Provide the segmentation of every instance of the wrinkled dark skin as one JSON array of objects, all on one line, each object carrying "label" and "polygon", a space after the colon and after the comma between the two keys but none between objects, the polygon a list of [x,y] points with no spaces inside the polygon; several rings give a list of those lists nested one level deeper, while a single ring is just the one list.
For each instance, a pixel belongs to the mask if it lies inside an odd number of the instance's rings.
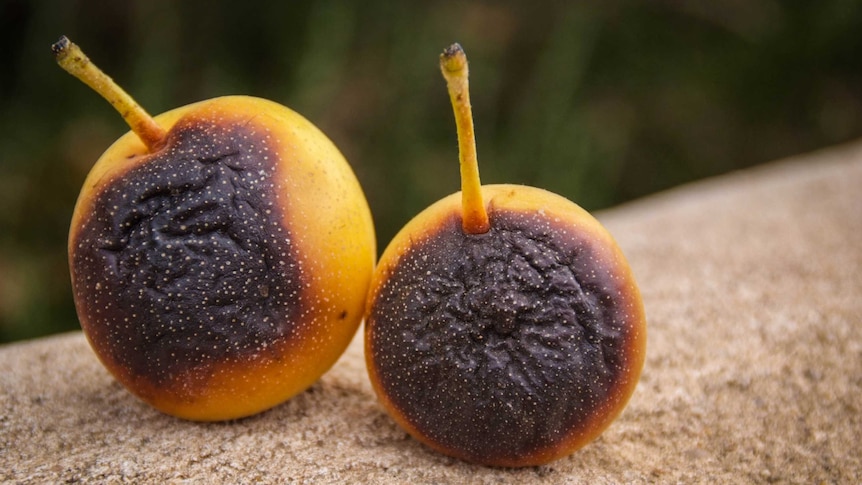
[{"label": "wrinkled dark skin", "polygon": [[292,317],[300,311],[298,299],[301,284],[288,233],[272,181],[275,159],[263,157],[270,150],[265,137],[242,126],[220,126],[213,123],[180,122],[170,134],[167,146],[96,193],[93,208],[77,238],[72,262],[77,302],[91,340],[125,369],[159,384],[189,370],[267,352],[267,347],[290,334]]},{"label": "wrinkled dark skin", "polygon": [[371,347],[382,389],[402,415],[424,435],[444,448],[458,450],[479,462],[520,457],[563,440],[600,411],[625,375],[628,342],[624,290],[606,269],[611,266],[597,257],[589,237],[541,216],[500,210],[491,213],[491,231],[483,235],[466,235],[456,214],[445,220],[438,231],[409,248],[378,293],[371,316]]}]

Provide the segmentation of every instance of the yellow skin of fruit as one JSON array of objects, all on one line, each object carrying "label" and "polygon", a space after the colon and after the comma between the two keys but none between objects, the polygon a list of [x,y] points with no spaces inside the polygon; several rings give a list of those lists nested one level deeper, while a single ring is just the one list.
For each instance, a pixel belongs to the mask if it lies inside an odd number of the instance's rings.
[{"label": "yellow skin of fruit", "polygon": [[[602,409],[579,429],[570,430],[563,441],[515,458],[487,459],[483,464],[495,466],[517,467],[541,465],[568,455],[595,439],[615,420],[625,407],[637,384],[644,363],[646,347],[646,319],[640,294],[631,270],[623,254],[610,234],[593,216],[576,204],[561,196],[545,190],[529,186],[510,184],[482,185],[481,192],[489,214],[499,211],[542,214],[550,220],[559,220],[564,224],[590,236],[598,259],[606,263],[615,280],[621,281],[626,289],[623,304],[629,311],[632,338],[627,350],[628,366],[625,377],[614,387]],[[383,387],[376,360],[382,357],[373,346],[371,335],[375,323],[371,317],[373,302],[406,251],[439,230],[441,222],[452,214],[462,214],[462,192],[457,192],[435,203],[410,220],[391,241],[381,256],[373,276],[366,306],[365,349],[367,367],[373,388],[387,413],[414,438],[441,453],[469,461],[476,461],[462,450],[451,449],[429,437],[412,422],[392,401]]]},{"label": "yellow skin of fruit", "polygon": [[[108,350],[112,343],[93,339],[92,327],[105,323],[88,321],[75,294],[82,327],[99,359],[116,378],[135,395],[164,413],[191,420],[210,421],[233,419],[255,414],[285,401],[309,387],[334,364],[352,339],[361,320],[376,253],[376,244],[371,213],[361,188],[348,163],[330,140],[305,118],[280,104],[249,96],[226,96],[183,106],[153,118],[167,132],[184,117],[218,117],[252,123],[278,141],[277,166],[275,177],[283,213],[283,226],[290,230],[304,288],[302,294],[309,307],[302,317],[301,330],[261,355],[214,364],[203,374],[190,370],[166,383],[157,384],[145,376],[135,375],[112,359]],[[79,232],[93,208],[94,196],[116,179],[147,160],[148,150],[136,135],[129,131],[108,148],[92,168],[79,195],[72,218],[68,246],[70,264],[74,260]],[[72,267],[72,283],[74,289],[82,276]]]}]

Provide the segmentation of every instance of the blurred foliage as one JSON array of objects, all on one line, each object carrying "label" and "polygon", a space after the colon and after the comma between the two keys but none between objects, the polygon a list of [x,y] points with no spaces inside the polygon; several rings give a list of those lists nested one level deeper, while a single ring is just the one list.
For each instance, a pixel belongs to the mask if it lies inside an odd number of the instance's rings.
[{"label": "blurred foliage", "polygon": [[862,133],[862,3],[853,0],[793,1],[774,0],[518,2],[258,2],[141,0],[128,2],[0,0],[0,35],[5,55],[0,79],[0,343],[77,328],[68,275],[65,240],[75,197],[90,166],[105,148],[128,128],[105,101],[55,66],[48,46],[66,33],[153,114],[217,95],[244,93],[272,99],[298,110],[327,133],[351,161],[373,208],[381,251],[400,226],[431,202],[459,189],[454,121],[437,64],[438,53],[451,42],[460,41],[470,56],[472,94],[483,183],[517,182],[557,191],[593,211],[692,180],[853,139]]}]

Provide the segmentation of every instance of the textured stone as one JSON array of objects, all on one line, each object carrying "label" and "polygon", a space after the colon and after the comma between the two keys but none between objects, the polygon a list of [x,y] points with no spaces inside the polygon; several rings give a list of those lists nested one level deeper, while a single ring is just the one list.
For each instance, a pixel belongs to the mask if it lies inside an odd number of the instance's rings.
[{"label": "textured stone", "polygon": [[25,483],[97,482],[102,483],[494,483],[593,483],[700,482],[859,483],[862,471],[862,297],[862,144],[854,144],[768,165],[676,189],[597,214],[626,252],[643,295],[649,326],[646,363],[640,384],[625,411],[602,436],[575,454],[542,467],[511,470],[470,465],[433,452],[413,440],[390,420],[376,401],[365,373],[361,338],[356,339],[339,362],[310,389],[286,403],[260,415],[228,423],[195,424],[160,414],[126,392],[99,364],[83,336],[78,332],[0,347],[0,480]]}]

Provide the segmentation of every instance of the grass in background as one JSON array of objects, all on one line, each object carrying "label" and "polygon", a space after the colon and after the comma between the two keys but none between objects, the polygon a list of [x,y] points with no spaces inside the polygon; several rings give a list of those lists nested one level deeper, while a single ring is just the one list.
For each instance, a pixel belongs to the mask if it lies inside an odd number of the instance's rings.
[{"label": "grass in background", "polygon": [[436,60],[442,49],[454,40],[463,43],[471,62],[471,89],[483,183],[519,183],[540,186],[564,195],[593,211],[689,181],[854,139],[862,133],[862,5],[852,0],[799,1],[633,2],[488,2],[484,3],[367,1],[353,5],[340,2],[230,2],[226,1],[38,2],[0,0],[0,35],[8,55],[0,80],[0,343],[77,328],[67,269],[65,241],[74,201],[88,170],[104,149],[127,129],[105,101],[55,66],[48,47],[61,34],[67,34],[153,114],[209,97],[242,93],[273,99],[302,113],[330,136],[350,160],[365,189],[374,214],[380,251],[407,220],[434,201],[458,189],[457,147],[451,110]]}]

